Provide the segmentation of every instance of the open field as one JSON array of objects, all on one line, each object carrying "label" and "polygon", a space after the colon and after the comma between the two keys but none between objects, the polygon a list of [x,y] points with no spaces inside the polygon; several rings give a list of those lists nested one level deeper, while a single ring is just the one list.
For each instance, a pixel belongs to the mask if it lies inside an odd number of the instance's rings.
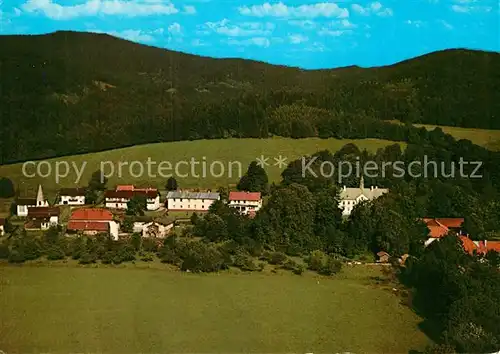
[{"label": "open field", "polygon": [[[23,195],[36,195],[37,184],[42,184],[46,193],[52,198],[60,187],[85,186],[92,173],[100,168],[101,162],[110,161],[110,164],[104,164],[103,172],[108,173],[114,168],[114,173],[109,179],[109,186],[127,183],[143,186],[149,185],[163,189],[170,173],[176,176],[180,188],[215,188],[237,183],[241,174],[245,173],[249,163],[262,155],[269,158],[267,172],[271,181],[279,182],[282,169],[277,166],[272,166],[280,155],[287,158],[286,163],[304,156],[326,149],[335,152],[347,143],[354,143],[362,149],[372,151],[396,143],[391,141],[372,139],[349,140],[309,138],[305,139],[272,138],[268,139],[236,139],[185,141],[143,145],[109,151],[65,157],[48,160],[54,172],[56,162],[67,161],[70,165],[69,175],[57,182],[54,173],[46,178],[36,176],[31,178],[23,175],[22,164],[0,166],[0,176],[5,176],[12,179]],[[198,162],[193,173],[187,164],[180,164],[176,174],[175,167],[179,161],[189,161],[193,158]],[[79,182],[73,164],[80,170],[84,166],[83,174]],[[134,164],[130,172],[130,164],[134,161],[140,162],[145,170],[140,177],[140,163]],[[168,163],[163,164],[164,171],[158,171],[159,164],[163,161],[169,162],[172,168],[168,169]],[[151,173],[148,173],[147,162],[149,157],[156,164],[151,164]],[[27,169],[28,175],[37,172],[32,164]],[[120,161],[129,163],[122,166],[122,171],[120,175],[118,165]],[[42,165],[42,174],[46,174],[48,167]],[[205,177],[203,177],[203,161],[206,161]],[[65,168],[61,165],[60,172],[65,172]],[[213,175],[209,172],[213,164]],[[222,176],[217,177],[221,172],[223,166]]]},{"label": "open field", "polygon": [[482,146],[490,150],[495,151],[500,151],[500,130],[489,130],[485,129],[465,128],[455,127],[430,125],[420,124],[415,124],[415,126],[420,127],[424,127],[429,130],[433,130],[437,127],[439,127],[446,133],[451,135],[458,140],[462,139],[466,139],[477,145]]},{"label": "open field", "polygon": [[368,277],[380,274],[380,270],[364,267],[343,270],[335,279],[322,279],[307,275],[228,274],[196,275],[157,269],[105,268],[26,266],[17,267],[2,265],[0,269],[2,326],[0,326],[0,349],[8,353],[35,352],[65,353],[74,352],[130,353],[147,352],[192,352],[260,353],[309,352],[407,353],[410,349],[422,349],[429,341],[417,327],[419,318],[407,308],[399,304],[399,298],[388,291],[374,286]]},{"label": "open field", "polygon": [[[500,130],[479,129],[473,128],[466,128],[447,126],[443,126],[423,124],[414,124],[415,127],[423,127],[429,130],[433,130],[438,127],[442,129],[445,133],[449,134],[458,140],[462,139],[466,139],[477,145],[482,146],[490,150],[495,151],[500,151]],[[397,120],[391,120],[392,123],[401,124],[401,122]]]}]

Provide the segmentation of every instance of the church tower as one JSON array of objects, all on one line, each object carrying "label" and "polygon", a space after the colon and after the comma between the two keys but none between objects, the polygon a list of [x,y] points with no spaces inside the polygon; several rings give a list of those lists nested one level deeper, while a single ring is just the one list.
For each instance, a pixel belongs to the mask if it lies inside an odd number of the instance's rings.
[{"label": "church tower", "polygon": [[363,190],[364,190],[364,176],[362,175],[360,179],[360,189]]},{"label": "church tower", "polygon": [[36,206],[39,207],[43,207],[48,206],[48,203],[44,198],[42,187],[43,186],[39,185],[37,195],[36,202]]}]

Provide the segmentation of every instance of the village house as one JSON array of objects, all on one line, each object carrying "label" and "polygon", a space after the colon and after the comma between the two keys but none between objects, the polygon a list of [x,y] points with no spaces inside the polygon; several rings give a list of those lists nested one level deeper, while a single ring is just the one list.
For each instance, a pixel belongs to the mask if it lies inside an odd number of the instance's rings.
[{"label": "village house", "polygon": [[118,185],[115,190],[109,190],[105,192],[105,205],[107,208],[118,209],[126,210],[128,208],[127,203],[135,196],[141,195],[146,197],[147,203],[147,210],[156,210],[160,208],[160,194],[156,188],[136,188],[132,185]]},{"label": "village house", "polygon": [[46,230],[53,226],[57,226],[59,223],[60,208],[56,207],[29,207],[28,210],[27,220],[24,226],[26,230]]},{"label": "village house", "polygon": [[165,204],[166,208],[170,211],[192,211],[203,212],[208,211],[209,208],[215,201],[220,200],[220,194],[211,192],[201,192],[179,191],[170,191],[167,195]]},{"label": "village house", "polygon": [[346,216],[350,215],[355,205],[359,204],[360,202],[373,200],[390,191],[387,189],[375,187],[365,188],[364,185],[364,179],[365,178],[361,177],[360,186],[357,188],[347,188],[345,185],[340,192],[340,197],[339,206],[343,211],[343,215]]},{"label": "village house", "polygon": [[133,233],[141,233],[142,237],[149,238],[165,238],[169,232],[174,226],[173,222],[169,224],[165,225],[161,223],[152,221],[153,222],[135,222],[133,226]]},{"label": "village house", "polygon": [[59,204],[62,205],[84,205],[85,203],[85,188],[64,188],[60,190],[59,195]]},{"label": "village house", "polygon": [[48,207],[49,205],[48,201],[44,198],[43,191],[41,185],[39,185],[38,189],[37,198],[18,198],[16,201],[16,215],[22,217],[26,217],[28,214],[28,208],[39,207]]},{"label": "village house", "polygon": [[3,236],[5,233],[5,229],[6,219],[2,218],[0,218],[0,236]]},{"label": "village house", "polygon": [[457,235],[462,235],[462,225],[465,219],[461,218],[423,218],[422,220],[426,225],[429,230],[428,238],[423,245],[427,246],[436,240],[444,237],[451,232]]},{"label": "village house", "polygon": [[260,192],[247,192],[241,191],[239,192],[233,191],[229,193],[229,206],[236,209],[241,213],[245,215],[255,215],[256,212],[262,208],[262,198]]},{"label": "village house", "polygon": [[119,228],[119,224],[114,220],[113,215],[110,211],[102,208],[87,209],[80,209],[73,211],[67,227],[67,233],[78,233],[80,232],[87,235],[95,235],[99,233],[109,233],[114,240],[118,240]]}]

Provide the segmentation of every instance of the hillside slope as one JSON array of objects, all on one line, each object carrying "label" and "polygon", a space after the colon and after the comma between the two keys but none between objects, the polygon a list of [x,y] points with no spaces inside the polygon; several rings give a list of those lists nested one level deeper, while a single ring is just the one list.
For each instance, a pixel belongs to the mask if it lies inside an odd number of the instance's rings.
[{"label": "hillside slope", "polygon": [[277,134],[269,124],[269,114],[279,106],[297,102],[331,111],[351,119],[395,119],[420,123],[483,128],[500,128],[500,54],[465,50],[449,50],[430,54],[387,67],[366,69],[356,67],[309,71],[246,60],[206,58],[137,44],[102,34],[56,32],[48,35],[26,36],[0,36],[0,122],[2,126],[0,140],[0,164],[36,158],[42,158],[95,151],[146,143],[205,138],[238,137],[266,137],[270,134]]}]

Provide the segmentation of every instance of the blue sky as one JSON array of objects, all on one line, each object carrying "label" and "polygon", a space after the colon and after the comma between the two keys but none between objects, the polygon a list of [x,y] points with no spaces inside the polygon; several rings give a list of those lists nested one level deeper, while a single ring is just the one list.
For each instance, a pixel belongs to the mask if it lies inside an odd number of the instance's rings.
[{"label": "blue sky", "polygon": [[362,67],[385,65],[434,51],[449,48],[467,48],[500,51],[499,6],[497,0],[392,0],[368,1],[287,0],[271,2],[254,0],[12,0],[0,0],[0,34],[39,34],[62,30],[84,31],[106,33],[145,44],[202,55],[217,57],[240,57],[306,68],[330,68],[357,64]]}]

